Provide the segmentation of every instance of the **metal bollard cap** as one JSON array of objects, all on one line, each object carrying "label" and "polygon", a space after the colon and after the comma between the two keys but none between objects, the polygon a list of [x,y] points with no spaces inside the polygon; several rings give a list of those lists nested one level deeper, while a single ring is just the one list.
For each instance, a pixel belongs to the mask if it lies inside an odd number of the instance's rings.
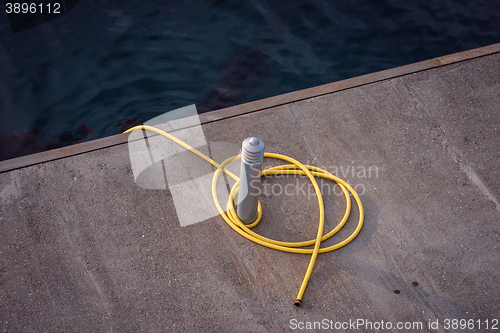
[{"label": "metal bollard cap", "polygon": [[262,163],[264,155],[264,150],[265,146],[263,141],[256,137],[249,137],[244,140],[242,146],[242,160],[247,164],[258,164]]}]

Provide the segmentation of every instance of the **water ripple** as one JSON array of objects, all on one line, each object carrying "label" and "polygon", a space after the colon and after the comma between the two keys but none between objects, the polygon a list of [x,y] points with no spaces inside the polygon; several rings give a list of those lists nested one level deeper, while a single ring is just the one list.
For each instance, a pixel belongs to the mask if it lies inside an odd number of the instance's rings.
[{"label": "water ripple", "polygon": [[15,34],[11,33],[5,15],[0,18],[0,108],[3,120],[0,124],[0,160],[118,133],[126,127],[145,121],[169,110],[195,103],[201,112],[212,110],[381,70],[443,55],[500,42],[500,3],[493,1],[426,0],[408,1],[398,0],[330,2],[325,0],[253,1],[247,2],[211,0],[194,2],[122,1],[81,1],[68,13],[53,21]]}]

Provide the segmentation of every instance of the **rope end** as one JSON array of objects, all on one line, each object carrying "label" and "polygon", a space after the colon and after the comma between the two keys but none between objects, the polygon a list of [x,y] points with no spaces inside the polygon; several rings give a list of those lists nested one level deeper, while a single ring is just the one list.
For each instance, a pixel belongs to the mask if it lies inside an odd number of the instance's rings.
[{"label": "rope end", "polygon": [[294,304],[295,306],[299,307],[301,304],[301,299],[297,299]]}]

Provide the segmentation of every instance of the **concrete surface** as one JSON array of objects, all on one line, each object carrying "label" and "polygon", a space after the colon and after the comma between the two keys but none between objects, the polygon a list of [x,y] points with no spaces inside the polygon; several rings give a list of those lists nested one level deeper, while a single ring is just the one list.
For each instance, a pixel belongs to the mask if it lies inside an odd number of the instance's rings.
[{"label": "concrete surface", "polygon": [[[360,320],[370,321],[376,327],[359,326],[357,331],[373,331],[383,320],[387,332],[455,331],[447,320],[474,319],[472,331],[484,331],[487,319],[490,326],[500,318],[500,225],[500,53],[451,64],[204,124],[203,129],[208,142],[231,142],[239,145],[246,136],[256,135],[265,141],[267,152],[276,152],[325,168],[350,182],[359,191],[367,214],[361,234],[348,246],[319,256],[300,308],[293,304],[310,256],[284,253],[253,244],[232,231],[220,217],[180,228],[169,190],[142,190],[134,182],[126,143],[2,173],[0,177],[0,332],[273,332],[304,331],[315,322],[347,328],[330,331],[355,331],[351,323]],[[272,190],[274,184],[306,184],[306,192],[263,196],[264,217],[256,232],[285,241],[314,238],[318,216],[316,199],[307,193],[307,180],[297,177],[264,179]],[[343,212],[344,200],[334,192],[325,195],[326,229],[331,229]],[[333,239],[343,239],[354,227],[357,215],[355,204],[349,224]],[[397,322],[422,323],[422,329],[396,329]],[[265,160],[267,167],[277,161]]]}]

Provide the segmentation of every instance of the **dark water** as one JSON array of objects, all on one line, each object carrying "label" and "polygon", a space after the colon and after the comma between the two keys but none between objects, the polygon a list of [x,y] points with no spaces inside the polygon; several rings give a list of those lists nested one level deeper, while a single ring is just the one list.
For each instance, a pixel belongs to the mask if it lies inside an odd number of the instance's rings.
[{"label": "dark water", "polygon": [[0,161],[11,158],[115,134],[167,111],[195,103],[199,111],[204,112],[335,81],[452,53],[500,42],[500,1],[419,0],[337,1],[156,1],[81,0],[71,11],[52,21],[14,34],[2,9],[0,20]]}]

